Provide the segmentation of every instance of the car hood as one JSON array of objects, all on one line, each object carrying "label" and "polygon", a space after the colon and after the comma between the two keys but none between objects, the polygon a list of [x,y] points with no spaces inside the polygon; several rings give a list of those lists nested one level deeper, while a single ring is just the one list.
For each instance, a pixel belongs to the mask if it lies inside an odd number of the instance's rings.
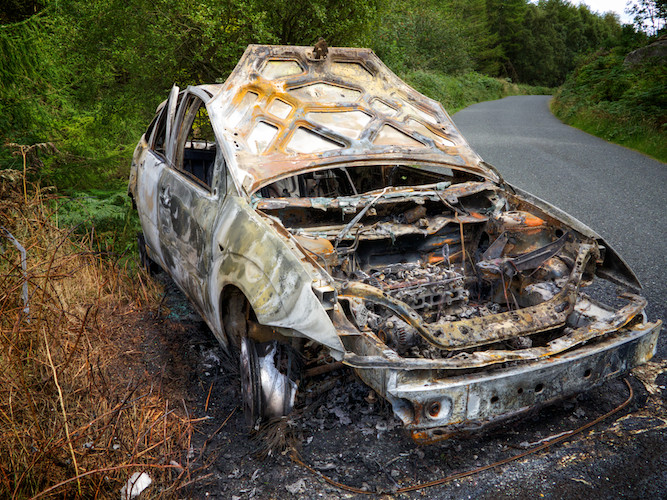
[{"label": "car hood", "polygon": [[228,152],[228,166],[239,185],[250,194],[263,185],[299,172],[341,164],[370,162],[388,164],[396,163],[439,164],[473,173],[498,182],[498,175],[472,150],[441,105],[414,90],[389,70],[371,50],[352,48],[329,48],[325,58],[315,59],[312,47],[250,45],[224,84],[216,88],[208,104],[216,132],[225,138],[232,150]]}]

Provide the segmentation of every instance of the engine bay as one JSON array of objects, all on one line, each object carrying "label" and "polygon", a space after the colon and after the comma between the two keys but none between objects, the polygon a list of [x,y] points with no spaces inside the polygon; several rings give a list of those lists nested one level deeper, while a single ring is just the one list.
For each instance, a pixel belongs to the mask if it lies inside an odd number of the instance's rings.
[{"label": "engine bay", "polygon": [[[574,231],[492,183],[453,171],[448,175],[420,167],[394,166],[380,169],[356,167],[305,174],[279,181],[261,191],[269,198],[256,197],[257,208],[267,216],[277,218],[303,250],[304,254],[324,269],[343,290],[339,295],[347,318],[360,330],[369,332],[401,356],[434,359],[472,350],[521,350],[544,347],[582,324],[581,314],[574,314],[577,303],[593,304],[579,290],[593,281],[596,266],[602,262],[604,249],[596,241]],[[598,318],[613,311],[597,302]],[[299,196],[304,191],[313,196]],[[355,294],[345,293],[355,287]]]}]

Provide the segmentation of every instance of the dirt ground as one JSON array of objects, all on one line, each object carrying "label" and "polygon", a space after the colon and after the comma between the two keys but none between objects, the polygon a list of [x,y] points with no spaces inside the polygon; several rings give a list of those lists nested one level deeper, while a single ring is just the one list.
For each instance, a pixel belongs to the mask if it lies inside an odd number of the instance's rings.
[{"label": "dirt ground", "polygon": [[339,489],[292,460],[288,451],[266,454],[267,442],[281,441],[281,435],[297,448],[303,461],[333,480],[385,498],[589,498],[666,498],[667,493],[667,450],[665,432],[667,425],[667,361],[658,359],[635,371],[628,379],[635,393],[632,402],[619,413],[566,441],[507,464],[438,486],[407,493],[395,494],[396,489],[439,479],[518,455],[545,439],[579,427],[621,404],[629,394],[623,380],[610,381],[598,389],[491,430],[426,446],[416,446],[392,415],[390,407],[377,397],[347,368],[301,382],[295,415],[258,436],[249,436],[244,423],[236,366],[227,358],[208,329],[173,284],[162,274],[167,294],[159,314],[145,312],[140,322],[141,353],[150,382],[169,388],[176,399],[181,398],[191,419],[202,419],[182,464],[190,470],[191,483],[179,491],[180,498],[268,499],[273,498],[356,498],[364,495]]}]

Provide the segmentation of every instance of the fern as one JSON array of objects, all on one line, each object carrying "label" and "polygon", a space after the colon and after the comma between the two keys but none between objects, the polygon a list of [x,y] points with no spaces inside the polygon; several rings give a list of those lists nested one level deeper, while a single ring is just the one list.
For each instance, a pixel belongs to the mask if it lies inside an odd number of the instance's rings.
[{"label": "fern", "polygon": [[70,227],[78,234],[88,234],[100,251],[122,253],[126,252],[134,247],[135,237],[139,227],[138,219],[129,199],[122,190],[92,190],[86,193],[78,192],[67,198],[59,199],[57,210],[58,223],[60,227]]}]

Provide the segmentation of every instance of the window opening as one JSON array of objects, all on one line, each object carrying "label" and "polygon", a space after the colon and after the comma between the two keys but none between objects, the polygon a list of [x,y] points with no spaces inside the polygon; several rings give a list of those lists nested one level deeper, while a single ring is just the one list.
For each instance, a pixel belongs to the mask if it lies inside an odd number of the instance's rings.
[{"label": "window opening", "polygon": [[158,120],[156,124],[151,146],[154,152],[159,154],[163,157],[166,157],[165,139],[166,131],[167,109],[168,105],[165,105],[161,111]]},{"label": "window opening", "polygon": [[145,139],[150,146],[151,143],[152,135],[157,123],[159,118],[161,114],[161,111],[160,113],[156,113],[156,114],[151,122],[147,128],[144,135]]},{"label": "window opening", "polygon": [[179,133],[179,140],[175,164],[176,168],[198,182],[210,188],[212,184],[217,145],[210,118],[207,109],[200,99],[192,97],[188,104]]}]

